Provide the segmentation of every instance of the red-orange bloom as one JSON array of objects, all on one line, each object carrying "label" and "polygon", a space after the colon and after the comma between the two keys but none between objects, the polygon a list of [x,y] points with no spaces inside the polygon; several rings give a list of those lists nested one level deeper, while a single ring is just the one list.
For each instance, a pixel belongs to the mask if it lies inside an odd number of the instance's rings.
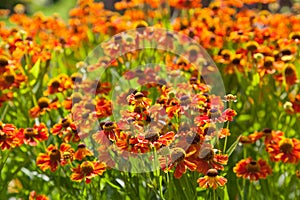
[{"label": "red-orange bloom", "polygon": [[272,169],[270,167],[267,163],[267,162],[262,159],[257,160],[259,161],[252,160],[252,159],[250,156],[249,158],[239,161],[233,169],[234,172],[236,173],[237,177],[249,178],[251,182],[252,181],[255,180],[255,181],[262,178],[265,178],[272,173]]},{"label": "red-orange bloom", "polygon": [[288,138],[282,137],[281,140],[275,141],[275,142],[268,145],[267,147],[267,151],[269,152],[271,160],[274,161],[280,161],[280,160],[285,163],[292,163],[296,164],[299,162],[300,158],[300,141],[294,138]]},{"label": "red-orange bloom", "polygon": [[38,193],[37,195],[35,191],[31,191],[30,193],[29,200],[48,200],[48,197],[44,195],[40,194],[38,196]]},{"label": "red-orange bloom", "polygon": [[35,107],[31,109],[30,108],[29,115],[30,113],[30,117],[34,118],[38,117],[38,116],[43,114],[47,111],[50,111],[52,109],[57,109],[58,107],[58,102],[56,101],[51,102],[48,98],[44,97],[43,97],[39,99],[37,103],[39,105]]},{"label": "red-orange bloom", "polygon": [[74,142],[79,142],[80,140],[80,138],[77,131],[76,126],[73,121],[72,121],[70,117],[66,117],[66,118],[61,119],[60,123],[54,125],[52,129],[51,127],[51,133],[54,135],[58,135],[59,137],[63,137],[64,142],[68,142],[67,143],[71,141]]},{"label": "red-orange bloom", "polygon": [[74,158],[78,160],[82,160],[83,159],[87,156],[93,156],[93,153],[87,148],[86,148],[85,144],[81,143],[79,145],[78,143],[78,148],[74,155]]},{"label": "red-orange bloom", "polygon": [[69,159],[69,156],[73,154],[74,150],[72,149],[70,144],[62,143],[59,149],[53,145],[49,145],[46,151],[48,152],[44,153],[40,153],[36,160],[37,166],[41,168],[41,170],[45,171],[48,169],[49,169],[53,172],[57,170],[59,164],[62,165],[62,166],[67,164],[66,159]]},{"label": "red-orange bloom", "polygon": [[91,178],[95,177],[99,175],[102,175],[105,170],[106,170],[106,166],[104,163],[100,163],[95,161],[84,161],[84,162],[78,165],[77,168],[72,168],[71,180],[78,182],[81,182],[84,178],[86,183],[90,183],[91,182]]},{"label": "red-orange bloom", "polygon": [[17,129],[14,125],[10,124],[2,124],[0,121],[0,146],[2,150],[13,148],[22,144],[22,140],[17,134]]},{"label": "red-orange bloom", "polygon": [[227,179],[223,177],[218,175],[218,171],[215,169],[209,169],[204,177],[198,179],[197,181],[199,185],[199,187],[204,188],[211,188],[216,189],[220,186],[224,186],[226,184],[227,180]]},{"label": "red-orange bloom", "polygon": [[37,145],[37,141],[43,141],[48,139],[48,130],[45,124],[43,123],[39,124],[41,125],[34,125],[34,127],[32,128],[20,129],[19,134],[21,134],[22,135],[24,139],[24,143],[29,145],[31,146],[35,146]]}]

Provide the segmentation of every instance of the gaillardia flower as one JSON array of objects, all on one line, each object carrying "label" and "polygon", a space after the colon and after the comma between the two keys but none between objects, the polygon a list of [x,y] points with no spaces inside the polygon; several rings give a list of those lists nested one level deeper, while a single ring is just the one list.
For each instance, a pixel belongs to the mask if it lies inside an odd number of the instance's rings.
[{"label": "gaillardia flower", "polygon": [[260,159],[257,161],[253,160],[250,156],[249,158],[239,161],[233,169],[234,172],[236,173],[237,177],[249,178],[251,182],[252,181],[255,180],[255,181],[262,178],[265,178],[272,173],[272,169],[270,167],[267,163],[267,162],[261,159]]},{"label": "gaillardia flower", "polygon": [[95,161],[84,161],[84,162],[78,165],[77,168],[72,168],[71,180],[78,182],[81,182],[84,178],[86,183],[90,183],[91,182],[91,178],[95,177],[99,175],[102,175],[106,168],[106,166],[104,163],[100,163]]},{"label": "gaillardia flower", "polygon": [[227,180],[226,178],[218,175],[218,171],[215,169],[209,169],[206,174],[206,176],[199,178],[197,181],[199,185],[199,187],[204,188],[211,188],[216,189],[220,186],[224,186],[226,184]]}]

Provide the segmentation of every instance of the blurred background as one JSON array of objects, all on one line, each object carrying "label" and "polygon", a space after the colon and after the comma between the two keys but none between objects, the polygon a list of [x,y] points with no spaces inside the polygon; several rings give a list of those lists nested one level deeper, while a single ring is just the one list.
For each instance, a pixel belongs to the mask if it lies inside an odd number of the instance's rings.
[{"label": "blurred background", "polygon": [[[68,16],[68,12],[75,4],[77,0],[0,0],[0,9],[7,9],[11,11],[9,12],[13,14],[15,5],[22,3],[21,4],[25,5],[27,14],[31,14],[37,11],[41,11],[47,15],[50,15],[54,13],[59,13],[63,18],[67,18]],[[278,0],[278,2],[280,6],[278,11],[283,12],[289,11],[292,7],[294,3],[299,3],[300,1],[300,0]],[[121,0],[96,0],[94,1],[100,2],[104,2],[106,8],[109,9],[114,10],[114,3],[119,1]],[[208,5],[212,0],[199,0],[203,3],[202,4],[204,7]],[[267,10],[267,7],[263,8]]]}]

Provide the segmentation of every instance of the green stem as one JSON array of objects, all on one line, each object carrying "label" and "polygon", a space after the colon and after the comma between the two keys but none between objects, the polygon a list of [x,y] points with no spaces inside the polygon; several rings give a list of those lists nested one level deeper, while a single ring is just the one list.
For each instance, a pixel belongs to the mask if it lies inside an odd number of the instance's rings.
[{"label": "green stem", "polygon": [[6,114],[7,113],[9,104],[7,102],[6,105],[0,119],[0,121],[3,121]]}]

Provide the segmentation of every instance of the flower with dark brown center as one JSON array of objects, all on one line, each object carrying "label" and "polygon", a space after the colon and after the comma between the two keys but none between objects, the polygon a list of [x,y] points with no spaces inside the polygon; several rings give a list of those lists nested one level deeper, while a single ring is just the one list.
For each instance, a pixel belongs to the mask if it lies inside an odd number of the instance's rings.
[{"label": "flower with dark brown center", "polygon": [[191,102],[190,98],[188,97],[190,96],[184,95],[181,97],[180,98],[180,105],[182,106],[186,106],[190,104]]},{"label": "flower with dark brown center", "polygon": [[15,79],[15,76],[13,74],[9,73],[4,73],[3,77],[4,75],[4,80],[9,84],[10,84],[14,83]]},{"label": "flower with dark brown center", "polygon": [[106,130],[113,130],[115,128],[115,124],[113,122],[109,121],[107,122],[105,122],[103,126],[103,129]]},{"label": "flower with dark brown center", "polygon": [[93,173],[94,167],[92,163],[88,161],[84,161],[80,166],[81,172],[85,174],[90,174],[92,171]]},{"label": "flower with dark brown center", "polygon": [[54,89],[58,89],[60,87],[60,83],[59,80],[55,79],[51,82],[51,87]]},{"label": "flower with dark brown center", "polygon": [[84,107],[89,110],[91,111],[95,110],[95,104],[93,102],[89,101],[86,103],[85,103]]},{"label": "flower with dark brown center", "polygon": [[64,118],[61,120],[61,124],[63,128],[66,128],[70,126],[71,122],[72,121],[68,118]]},{"label": "flower with dark brown center", "polygon": [[3,58],[0,58],[0,68],[7,66],[9,64],[7,59]]},{"label": "flower with dark brown center", "polygon": [[185,153],[184,149],[177,147],[172,149],[171,150],[171,161],[175,164],[179,163],[184,160],[184,159],[186,155],[186,151]]},{"label": "flower with dark brown center", "polygon": [[37,135],[38,133],[35,129],[31,128],[26,128],[24,132],[24,135],[27,137],[33,137]]},{"label": "flower with dark brown center", "polygon": [[216,119],[220,117],[222,113],[221,112],[218,108],[214,108],[210,109],[208,113],[208,117],[211,119]]},{"label": "flower with dark brown center", "polygon": [[286,67],[286,68],[284,72],[286,76],[290,76],[295,74],[295,70],[291,67],[290,66]]},{"label": "flower with dark brown center", "polygon": [[232,60],[232,64],[237,65],[239,65],[241,60],[240,58],[235,58]]},{"label": "flower with dark brown center", "polygon": [[86,145],[84,143],[80,143],[80,145],[79,143],[77,147],[80,149],[82,149],[86,148]]},{"label": "flower with dark brown center", "polygon": [[258,43],[254,41],[251,41],[246,44],[246,49],[251,52],[256,51],[258,48]]},{"label": "flower with dark brown center", "polygon": [[198,144],[200,142],[200,138],[201,139],[199,134],[195,133],[190,131],[190,133],[189,131],[186,138],[186,142],[189,144]]},{"label": "flower with dark brown center", "polygon": [[51,149],[50,156],[50,160],[53,162],[59,162],[61,158],[61,154],[59,150],[55,149],[53,149],[52,151]]},{"label": "flower with dark brown center", "polygon": [[155,131],[150,130],[150,131],[145,134],[145,139],[151,142],[154,142],[158,140],[159,138],[159,133]]},{"label": "flower with dark brown center", "polygon": [[264,133],[264,136],[268,136],[271,135],[272,131],[270,128],[265,128],[265,130],[264,128],[262,132]]},{"label": "flower with dark brown center", "polygon": [[81,83],[82,81],[82,75],[79,73],[75,73],[71,75],[71,79],[73,83],[77,82],[75,83]]},{"label": "flower with dark brown center", "polygon": [[82,99],[82,95],[79,93],[73,93],[71,97],[72,99],[73,104],[79,103]]},{"label": "flower with dark brown center", "polygon": [[40,109],[48,108],[50,104],[50,100],[49,99],[45,97],[41,97],[38,101],[38,105]]},{"label": "flower with dark brown center", "polygon": [[137,92],[134,96],[135,99],[138,100],[143,98],[144,96],[144,94],[140,92]]},{"label": "flower with dark brown center", "polygon": [[209,169],[206,174],[206,175],[210,177],[214,177],[218,176],[218,171],[215,169]]},{"label": "flower with dark brown center", "polygon": [[206,161],[209,161],[213,159],[215,154],[212,148],[205,147],[202,149],[201,150],[199,154],[199,158],[200,158]]},{"label": "flower with dark brown center", "polygon": [[287,138],[283,139],[281,142],[280,140],[279,147],[281,152],[288,154],[292,152],[293,150],[293,146],[294,148],[293,144],[292,139]]},{"label": "flower with dark brown center", "polygon": [[260,167],[258,163],[257,162],[252,160],[249,164],[248,163],[246,167],[247,171],[248,171],[252,173],[259,172],[260,171]]}]

